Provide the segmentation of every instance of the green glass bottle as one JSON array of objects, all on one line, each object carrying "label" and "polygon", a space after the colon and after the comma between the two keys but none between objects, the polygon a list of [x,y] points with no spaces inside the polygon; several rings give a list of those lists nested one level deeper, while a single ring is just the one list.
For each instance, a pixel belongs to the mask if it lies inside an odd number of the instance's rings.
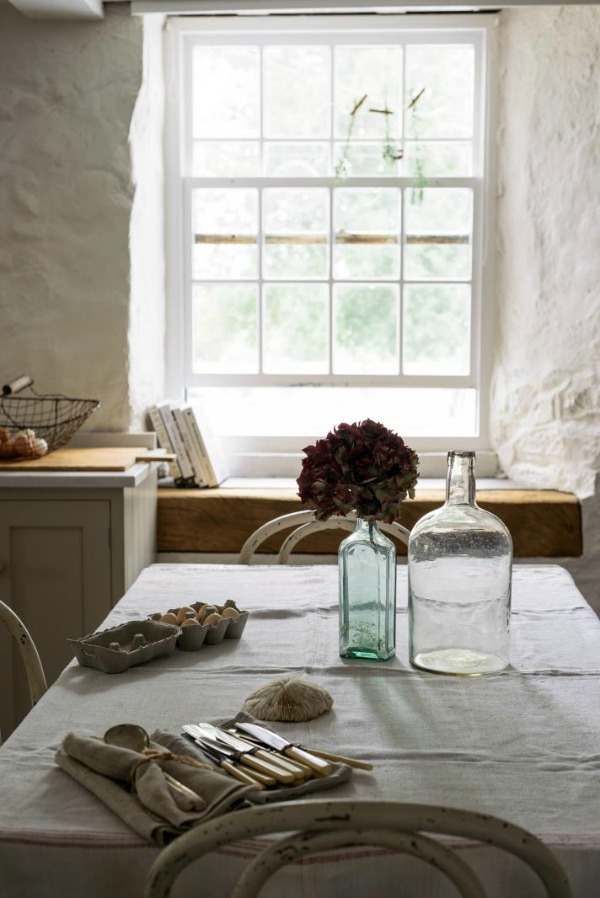
[{"label": "green glass bottle", "polygon": [[395,656],[396,569],[396,550],[393,542],[380,531],[377,521],[370,521],[357,517],[355,531],[340,544],[338,555],[340,615],[340,657],[384,661]]}]

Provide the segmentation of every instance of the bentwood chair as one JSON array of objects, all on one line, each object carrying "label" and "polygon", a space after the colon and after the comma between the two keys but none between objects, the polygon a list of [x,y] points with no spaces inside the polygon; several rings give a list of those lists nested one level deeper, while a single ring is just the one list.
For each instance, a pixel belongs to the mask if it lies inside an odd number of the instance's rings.
[{"label": "bentwood chair", "polygon": [[[47,687],[44,672],[36,646],[29,632],[20,618],[10,607],[0,600],[0,624],[5,626],[18,647],[26,672],[32,706],[36,704],[46,691]],[[0,745],[2,740],[0,732]]]},{"label": "bentwood chair", "polygon": [[547,847],[529,832],[496,817],[458,809],[390,801],[303,800],[262,806],[231,812],[196,827],[175,840],[163,850],[151,868],[145,890],[145,898],[167,898],[179,874],[189,865],[210,852],[240,840],[269,833],[292,834],[272,842],[250,861],[230,894],[230,898],[254,898],[267,880],[282,867],[315,852],[357,845],[376,845],[416,857],[439,870],[453,883],[462,898],[486,898],[486,889],[470,867],[455,850],[423,833],[456,836],[501,849],[519,858],[533,870],[543,885],[547,898],[573,898],[565,871]]},{"label": "bentwood chair", "polygon": [[[312,533],[328,529],[340,529],[352,532],[356,525],[356,516],[352,514],[345,517],[333,517],[325,521],[316,520],[314,510],[303,510],[276,517],[258,528],[249,536],[242,547],[238,560],[238,564],[250,564],[258,548],[270,537],[282,531],[294,528],[283,542],[274,563],[279,564],[287,564],[291,554],[299,542]],[[379,528],[387,534],[407,544],[410,531],[398,523],[388,524],[379,522]]]}]

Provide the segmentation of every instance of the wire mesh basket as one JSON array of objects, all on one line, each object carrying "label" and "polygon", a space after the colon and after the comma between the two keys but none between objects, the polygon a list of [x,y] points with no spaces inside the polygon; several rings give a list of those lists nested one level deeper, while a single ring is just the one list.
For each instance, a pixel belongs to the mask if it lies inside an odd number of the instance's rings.
[{"label": "wire mesh basket", "polygon": [[[0,458],[35,458],[58,449],[66,444],[94,410],[100,406],[100,401],[93,399],[73,398],[58,394],[41,395],[34,390],[32,378],[24,375],[3,386],[0,398]],[[26,389],[30,395],[24,396],[14,395]]]}]

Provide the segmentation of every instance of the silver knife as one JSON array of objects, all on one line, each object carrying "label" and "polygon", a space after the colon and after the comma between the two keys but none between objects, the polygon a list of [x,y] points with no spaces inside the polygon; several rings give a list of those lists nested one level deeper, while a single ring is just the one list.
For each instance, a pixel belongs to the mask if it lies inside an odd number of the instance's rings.
[{"label": "silver knife", "polygon": [[206,734],[199,725],[183,725],[184,731],[215,750],[222,750],[230,760],[238,761],[245,766],[253,769],[270,780],[268,784],[273,785],[276,781],[287,784],[294,782],[294,775],[271,763],[255,757],[248,750],[245,745],[243,751],[219,742]]},{"label": "silver knife", "polygon": [[235,727],[257,738],[264,744],[281,752],[288,757],[307,765],[320,777],[326,776],[333,772],[333,766],[327,761],[314,755],[270,730],[256,724],[237,722]]},{"label": "silver knife", "polygon": [[210,737],[243,752],[248,752],[265,761],[292,774],[297,782],[303,781],[312,775],[313,771],[309,768],[287,759],[275,751],[261,748],[261,744],[255,741],[251,742],[210,723],[202,722],[196,725]]},{"label": "silver knife", "polygon": [[228,774],[234,778],[248,785],[252,785],[259,789],[264,789],[266,785],[256,780],[249,770],[247,773],[237,765],[230,761],[222,754],[212,750],[209,746],[204,744],[201,739],[200,740],[188,733],[198,745],[207,757],[212,760]]}]

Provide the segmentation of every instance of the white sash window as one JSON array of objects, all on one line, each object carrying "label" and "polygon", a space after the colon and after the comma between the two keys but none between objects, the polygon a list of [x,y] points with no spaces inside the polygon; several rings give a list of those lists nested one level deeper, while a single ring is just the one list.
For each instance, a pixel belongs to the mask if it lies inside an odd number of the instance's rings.
[{"label": "white sash window", "polygon": [[[170,390],[208,403],[215,426],[238,458],[236,473],[258,474],[256,453],[293,454],[342,420],[372,417],[395,429],[422,452],[466,445],[485,450],[488,376],[485,348],[489,313],[490,161],[487,149],[490,127],[489,16],[363,16],[183,18],[170,23],[168,147],[171,271]],[[269,457],[270,473],[287,474],[286,464]]]}]

